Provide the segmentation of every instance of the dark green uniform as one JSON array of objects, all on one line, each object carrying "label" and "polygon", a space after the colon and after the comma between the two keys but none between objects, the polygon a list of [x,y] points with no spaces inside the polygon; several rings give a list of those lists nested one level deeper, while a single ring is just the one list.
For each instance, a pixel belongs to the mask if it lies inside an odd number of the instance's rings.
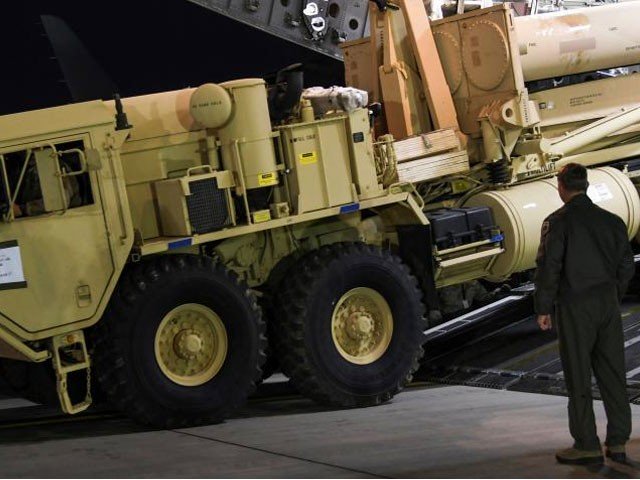
[{"label": "dark green uniform", "polygon": [[569,397],[569,429],[579,450],[596,450],[600,448],[592,405],[591,382],[592,368],[600,390],[608,420],[606,446],[625,445],[631,432],[631,413],[627,395],[622,324],[619,308],[619,302],[634,274],[635,267],[625,224],[619,217],[594,205],[587,195],[580,193],[546,219],[542,227],[541,241],[536,262],[534,306],[537,314],[553,314],[552,320],[558,331],[561,358]]}]

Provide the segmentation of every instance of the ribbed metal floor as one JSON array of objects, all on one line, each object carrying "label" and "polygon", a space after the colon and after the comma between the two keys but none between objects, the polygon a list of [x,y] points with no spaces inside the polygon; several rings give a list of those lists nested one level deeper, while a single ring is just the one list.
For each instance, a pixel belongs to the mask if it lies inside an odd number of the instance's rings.
[{"label": "ribbed metal floor", "polygon": [[[540,331],[533,315],[530,295],[525,296],[494,304],[444,324],[445,330],[456,326],[460,331],[455,335],[437,334],[436,330],[442,326],[427,332],[428,341],[425,347],[426,353],[423,367],[417,376],[424,381],[526,392],[566,395],[555,330],[548,332]],[[623,304],[622,311],[624,329],[629,397],[632,403],[640,404],[640,301],[628,300]],[[594,396],[599,399],[599,393],[594,379]]]}]

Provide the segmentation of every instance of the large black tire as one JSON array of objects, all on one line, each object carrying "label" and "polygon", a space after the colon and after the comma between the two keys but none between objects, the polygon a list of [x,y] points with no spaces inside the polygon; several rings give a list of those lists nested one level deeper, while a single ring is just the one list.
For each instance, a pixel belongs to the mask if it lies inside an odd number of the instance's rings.
[{"label": "large black tire", "polygon": [[262,369],[263,373],[261,381],[268,379],[275,373],[280,370],[280,366],[277,357],[274,346],[274,339],[277,334],[276,330],[276,316],[280,314],[277,304],[277,300],[283,280],[294,270],[302,254],[297,251],[281,259],[271,271],[268,279],[261,288],[262,294],[260,302],[267,328],[267,332],[268,344],[266,352],[266,361]]},{"label": "large black tire", "polygon": [[[261,377],[261,367],[265,360],[266,337],[264,323],[254,295],[235,275],[220,264],[207,257],[195,255],[166,255],[134,266],[124,274],[106,312],[95,333],[95,369],[101,385],[113,405],[131,417],[143,423],[165,428],[174,428],[221,421],[244,403]],[[217,314],[224,325],[228,341],[228,349],[220,370],[209,380],[197,386],[186,386],[173,382],[161,369],[154,350],[156,334],[163,318],[175,308],[188,304],[197,304],[210,309]]]},{"label": "large black tire", "polygon": [[[389,400],[410,382],[423,354],[424,331],[426,327],[425,310],[417,281],[398,257],[378,248],[358,243],[342,243],[323,247],[305,256],[294,271],[284,280],[278,302],[280,315],[276,317],[275,345],[278,358],[284,372],[301,393],[321,403],[341,407],[359,407],[376,405]],[[380,358],[365,365],[354,364],[341,355],[332,336],[332,316],[337,303],[344,294],[358,287],[365,287],[376,291],[386,300],[393,316],[393,332],[389,345]]]}]

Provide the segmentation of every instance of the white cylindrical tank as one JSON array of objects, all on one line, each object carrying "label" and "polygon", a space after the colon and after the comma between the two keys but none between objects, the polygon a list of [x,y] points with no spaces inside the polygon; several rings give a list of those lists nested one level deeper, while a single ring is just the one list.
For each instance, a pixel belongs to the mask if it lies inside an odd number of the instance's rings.
[{"label": "white cylindrical tank", "polygon": [[[527,270],[535,267],[535,259],[539,244],[542,223],[547,216],[562,206],[557,190],[557,180],[555,177],[501,190],[480,192],[465,202],[465,206],[489,206],[493,213],[495,222],[501,229],[504,235],[505,252],[498,256],[492,267],[490,280],[500,281],[515,272]],[[589,169],[588,178],[590,185],[588,195],[597,205],[621,217],[627,226],[629,238],[635,237],[640,225],[640,198],[635,187],[628,177],[614,168]]]},{"label": "white cylindrical tank", "polygon": [[201,125],[215,132],[220,142],[224,168],[240,174],[241,169],[245,189],[252,189],[276,185],[278,181],[277,165],[267,99],[265,82],[261,79],[242,79],[218,84],[204,84],[193,92],[190,102],[190,111],[193,118]]},{"label": "white cylindrical tank", "polygon": [[[158,93],[122,99],[124,110],[127,115],[129,123],[135,127],[130,132],[130,141],[134,141],[160,137],[188,132],[202,129],[202,125],[199,125],[190,113],[190,100],[195,89],[190,88],[181,90]],[[105,103],[115,112],[115,106],[113,100]]]},{"label": "white cylindrical tank", "polygon": [[229,121],[217,131],[221,146],[223,162],[228,170],[236,170],[235,162],[239,153],[246,188],[251,189],[276,185],[278,181],[277,165],[267,99],[267,94],[264,79],[242,79],[219,84],[229,93],[233,103],[231,117]]},{"label": "white cylindrical tank", "polygon": [[555,77],[640,63],[640,29],[637,22],[640,17],[640,1],[631,1],[590,8],[574,9],[537,15],[516,17],[514,24],[521,55],[521,61],[524,77],[526,81]]}]

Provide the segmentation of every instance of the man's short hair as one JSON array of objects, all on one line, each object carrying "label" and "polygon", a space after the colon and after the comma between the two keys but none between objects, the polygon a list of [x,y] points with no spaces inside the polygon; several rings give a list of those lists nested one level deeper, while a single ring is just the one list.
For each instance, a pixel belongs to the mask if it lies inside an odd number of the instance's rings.
[{"label": "man's short hair", "polygon": [[587,178],[587,169],[582,165],[575,163],[569,163],[561,169],[558,175],[558,181],[563,185],[566,190],[577,192],[586,192],[589,185]]}]

